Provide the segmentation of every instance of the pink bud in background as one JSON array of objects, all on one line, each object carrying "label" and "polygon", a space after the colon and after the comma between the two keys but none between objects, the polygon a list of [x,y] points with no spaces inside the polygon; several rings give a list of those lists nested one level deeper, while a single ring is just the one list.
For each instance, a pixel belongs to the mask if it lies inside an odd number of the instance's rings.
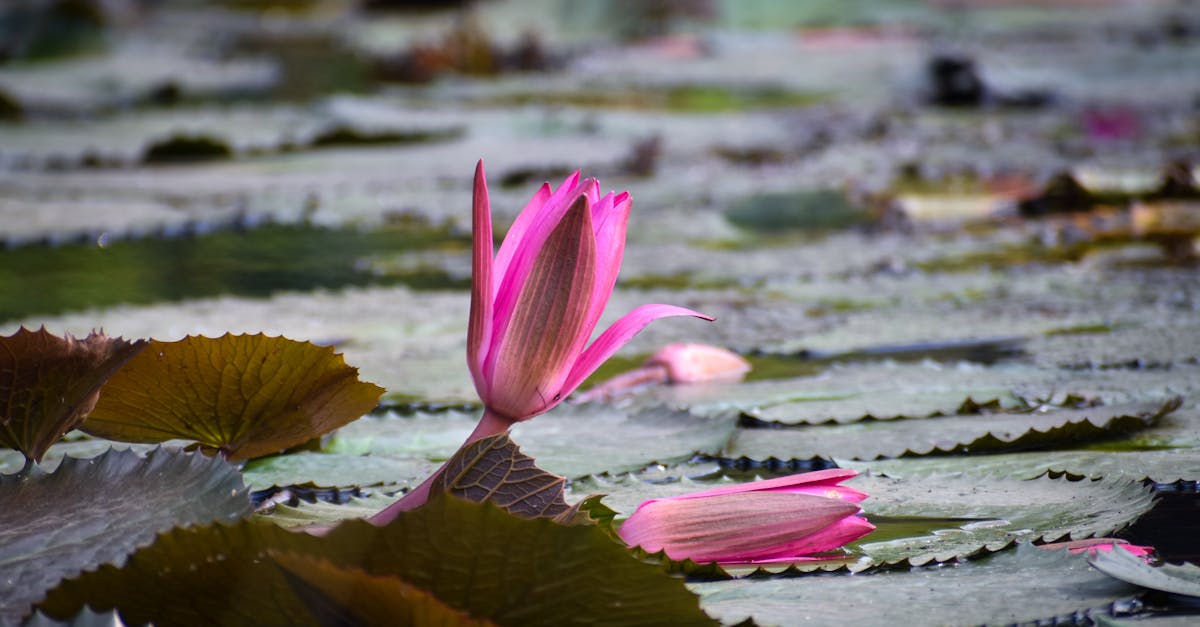
[{"label": "pink bud in background", "polygon": [[646,360],[641,367],[621,374],[599,384],[575,398],[575,402],[609,399],[642,386],[658,383],[732,383],[740,381],[751,368],[750,363],[736,353],[720,347],[693,343],[677,343],[665,346]]},{"label": "pink bud in background", "polygon": [[860,513],[856,503],[866,498],[866,494],[837,484],[857,474],[854,470],[833,469],[719,488],[674,497],[644,501],[620,527],[619,535],[629,546],[639,546],[650,552],[664,551],[673,560],[691,559],[698,562],[747,563],[777,562],[819,559],[819,554],[835,550],[870,533],[874,528]]}]

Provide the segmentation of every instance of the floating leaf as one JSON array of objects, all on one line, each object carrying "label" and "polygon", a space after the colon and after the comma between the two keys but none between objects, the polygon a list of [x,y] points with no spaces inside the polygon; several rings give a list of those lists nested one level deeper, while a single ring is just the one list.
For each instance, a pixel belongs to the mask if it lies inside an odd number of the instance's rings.
[{"label": "floating leaf", "polygon": [[729,625],[751,616],[759,624],[795,624],[800,616],[816,624],[879,624],[882,612],[896,611],[920,624],[1059,624],[1052,619],[1090,612],[1136,595],[1136,588],[1108,578],[1088,567],[1084,556],[1023,545],[983,560],[901,572],[891,571],[845,577],[802,577],[754,579],[689,584],[689,588],[701,595],[702,608]]},{"label": "floating leaf", "polygon": [[35,469],[29,476],[0,475],[0,563],[4,563],[4,587],[0,594],[0,622],[12,622],[27,613],[33,603],[62,578],[108,563],[122,564],[126,555],[151,542],[157,533],[173,528],[218,520],[233,521],[250,513],[250,503],[238,472],[223,460],[157,449],[144,458],[130,451],[113,451],[93,459],[66,458],[52,474]]},{"label": "floating leaf", "polygon": [[992,478],[981,475],[931,476],[918,479],[899,479],[860,475],[847,482],[849,486],[872,495],[862,504],[868,519],[879,516],[920,524],[924,520],[936,523],[925,534],[882,540],[878,531],[860,541],[860,548],[875,564],[943,562],[999,550],[1017,541],[1053,542],[1059,540],[1107,536],[1133,523],[1154,505],[1154,493],[1139,482],[1123,479],[1072,482],[1065,479],[1042,478],[1028,481]]},{"label": "floating leaf", "polygon": [[[517,424],[512,431],[513,439],[521,443],[522,451],[538,460],[538,466],[556,474],[573,477],[605,472],[621,472],[639,469],[656,462],[669,463],[685,460],[697,453],[716,454],[724,448],[736,427],[736,413],[728,411],[716,411],[700,414],[659,405],[634,409],[597,404],[563,405],[536,419]],[[419,414],[409,417],[391,415],[380,418],[371,416],[342,428],[330,441],[326,450],[388,458],[423,458],[441,461],[450,458],[478,422],[478,412],[450,412]]]},{"label": "floating leaf", "polygon": [[976,413],[981,409],[1012,408],[1018,406],[1017,400],[1009,391],[994,388],[989,390],[974,391],[965,396],[962,390],[872,390],[868,392],[848,393],[840,398],[814,398],[810,400],[800,400],[746,411],[743,415],[756,420],[783,425],[804,424],[842,424],[871,420],[887,420],[932,417],[964,413]]},{"label": "floating leaf", "polygon": [[279,504],[271,507],[266,511],[255,515],[260,519],[271,522],[284,528],[315,526],[326,526],[346,520],[369,518],[397,500],[398,496],[389,496],[379,493],[373,493],[368,496],[360,498],[351,497],[347,502],[335,504],[320,500],[311,503],[301,500],[297,505]]},{"label": "floating leaf", "polygon": [[405,487],[414,487],[437,470],[438,464],[425,459],[401,458],[379,455],[366,456],[307,452],[294,452],[289,454],[256,459],[248,462],[244,468],[245,481],[253,490],[304,484],[311,484],[324,487],[344,487],[389,486],[399,490]]},{"label": "floating leaf", "polygon": [[446,492],[473,502],[490,502],[512,514],[526,518],[555,518],[567,513],[571,508],[564,499],[563,492],[566,479],[537,467],[533,458],[525,455],[506,433],[481,439],[465,446],[449,460],[433,484],[432,491]]},{"label": "floating leaf", "polygon": [[1193,564],[1164,564],[1152,566],[1128,551],[1117,549],[1106,552],[1097,552],[1089,557],[1090,563],[1097,569],[1114,578],[1131,584],[1165,592],[1196,597],[1200,597],[1200,567]]},{"label": "floating leaf", "polygon": [[400,516],[385,528],[358,521],[345,522],[323,537],[289,532],[274,526],[246,522],[233,526],[216,525],[171,531],[160,536],[156,543],[131,555],[123,567],[105,566],[59,585],[40,606],[53,618],[72,615],[86,604],[99,610],[117,608],[126,624],[151,622],[161,626],[211,624],[236,625],[288,624],[309,626],[317,622],[271,555],[282,555],[325,560],[338,569],[356,569],[375,577],[392,577],[433,597],[445,606],[500,625],[555,624],[643,625],[647,620],[677,625],[712,625],[680,582],[633,557],[596,526],[563,526],[546,519],[521,519],[492,506],[445,496]]},{"label": "floating leaf", "polygon": [[223,454],[230,460],[246,459],[271,454],[302,443],[362,416],[376,404],[384,389],[357,379],[357,371],[329,348],[279,337],[227,334],[219,338],[191,337],[175,342],[152,341],[150,346],[109,381],[102,397],[82,429],[94,435],[131,442],[154,442],[175,438],[192,439]]},{"label": "floating leaf", "polygon": [[1031,480],[1049,472],[1055,476],[1064,474],[1074,478],[1124,478],[1136,481],[1150,480],[1161,483],[1169,483],[1181,480],[1200,480],[1200,450],[1188,449],[1125,452],[1091,451],[1050,451],[1031,453],[1018,453],[963,457],[943,456],[862,462],[838,462],[843,465],[860,470],[902,478],[916,478],[933,474],[942,475],[981,474]]},{"label": "floating leaf", "polygon": [[483,627],[496,623],[471,618],[468,613],[448,606],[428,591],[406,583],[398,577],[370,575],[360,569],[336,566],[325,560],[287,554],[275,554],[274,559],[287,574],[287,578],[297,595],[309,608],[321,625],[442,625],[468,627]]},{"label": "floating leaf", "polygon": [[79,426],[96,403],[99,388],[113,373],[145,347],[145,341],[129,342],[94,332],[81,341],[68,334],[63,337],[50,334],[44,327],[35,332],[22,327],[12,335],[0,338],[0,445],[18,450],[34,461],[40,461],[48,448],[67,432]]},{"label": "floating leaf", "polygon": [[744,429],[739,431],[728,456],[746,456],[754,459],[779,458],[807,458],[819,455],[853,459],[964,453],[994,452],[1066,445],[1113,437],[1146,428],[1179,406],[1181,399],[1176,398],[1165,402],[1079,409],[1059,409],[1042,413],[1002,413],[938,417],[915,420],[875,421],[836,426],[814,426],[784,429]]}]

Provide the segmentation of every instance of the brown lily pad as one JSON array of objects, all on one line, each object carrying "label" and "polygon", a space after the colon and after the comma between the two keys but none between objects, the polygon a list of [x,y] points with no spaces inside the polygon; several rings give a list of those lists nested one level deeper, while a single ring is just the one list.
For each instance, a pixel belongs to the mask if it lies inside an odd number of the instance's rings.
[{"label": "brown lily pad", "polygon": [[48,332],[44,327],[35,332],[22,327],[12,335],[0,338],[0,445],[18,450],[32,461],[40,462],[47,449],[67,432],[79,426],[97,402],[101,385],[116,371],[145,347],[146,341],[129,342],[118,338],[109,338],[101,332],[94,332],[81,340],[67,334],[61,337]]},{"label": "brown lily pad", "polygon": [[150,346],[109,381],[100,400],[82,428],[93,435],[128,442],[158,442],[173,439],[191,439],[206,448],[218,450],[229,460],[247,459],[272,454],[302,443],[359,418],[377,404],[384,388],[358,380],[358,371],[330,348],[278,337],[227,334],[219,338],[192,336],[176,342],[151,341]]}]

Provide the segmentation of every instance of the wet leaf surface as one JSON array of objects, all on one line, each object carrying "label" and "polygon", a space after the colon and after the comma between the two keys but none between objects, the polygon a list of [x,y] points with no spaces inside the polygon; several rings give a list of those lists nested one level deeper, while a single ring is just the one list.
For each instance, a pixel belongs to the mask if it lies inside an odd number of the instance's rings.
[{"label": "wet leaf surface", "polygon": [[[689,588],[700,594],[703,608],[729,625],[752,615],[757,624],[826,624],[832,621],[877,622],[880,607],[904,608],[904,613],[915,622],[945,624],[1018,623],[1052,619],[1090,611],[1102,612],[1114,601],[1130,599],[1138,593],[1135,587],[1107,578],[1089,567],[1085,556],[1024,545],[986,559],[937,567],[845,577],[800,577],[688,584]],[[998,587],[1006,594],[994,594]]]},{"label": "wet leaf surface", "polygon": [[175,528],[217,521],[232,522],[250,513],[250,502],[239,473],[227,463],[200,455],[157,449],[144,457],[129,451],[114,451],[89,459],[67,458],[50,474],[35,467],[29,475],[0,475],[0,561],[5,562],[4,591],[0,595],[0,621],[14,624],[61,579],[107,564],[124,564],[127,555],[153,542],[156,534]]},{"label": "wet leaf surface", "polygon": [[1166,402],[1078,409],[1061,409],[1031,413],[992,413],[919,419],[862,422],[838,427],[818,426],[783,429],[744,429],[739,431],[729,450],[729,457],[745,456],[755,459],[777,458],[784,459],[824,456],[868,460],[884,457],[912,456],[1011,451],[1033,448],[1050,448],[1118,437],[1153,426],[1155,422],[1178,407],[1178,399]]},{"label": "wet leaf surface", "polygon": [[1089,557],[1089,561],[1095,568],[1116,579],[1135,585],[1165,592],[1193,597],[1200,597],[1200,568],[1192,564],[1175,565],[1169,563],[1153,566],[1126,551],[1117,549],[1109,552],[1101,552]]},{"label": "wet leaf surface", "polygon": [[343,358],[330,349],[278,337],[227,334],[219,338],[191,337],[175,342],[152,341],[140,359],[131,360],[123,370],[107,383],[102,397],[83,428],[91,434],[130,442],[159,442],[175,438],[190,439],[235,461],[271,454],[305,442],[360,417],[375,406],[383,390],[376,385],[359,381],[356,368],[346,365]]},{"label": "wet leaf surface", "polygon": [[[357,520],[342,524],[322,538],[285,531],[273,525],[250,522],[179,529],[160,536],[156,543],[132,555],[121,568],[103,567],[61,585],[39,607],[52,616],[70,616],[86,603],[94,608],[116,608],[126,622],[142,622],[152,617],[157,625],[182,625],[215,622],[226,624],[319,624],[273,556],[284,555],[284,564],[301,559],[324,560],[337,569],[355,569],[370,576],[392,578],[434,597],[449,608],[503,625],[540,623],[573,624],[584,616],[601,624],[629,624],[647,616],[666,617],[674,624],[714,624],[696,606],[695,598],[679,581],[665,576],[654,566],[639,562],[596,527],[559,525],[548,520],[524,520],[494,507],[445,497],[403,515],[382,529]],[[152,599],[145,594],[149,585],[156,591]],[[522,591],[541,590],[534,598]]]}]

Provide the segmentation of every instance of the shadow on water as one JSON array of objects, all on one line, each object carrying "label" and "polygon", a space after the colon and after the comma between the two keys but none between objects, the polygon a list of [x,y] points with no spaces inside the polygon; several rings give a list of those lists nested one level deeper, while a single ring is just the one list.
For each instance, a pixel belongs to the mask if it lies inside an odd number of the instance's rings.
[{"label": "shadow on water", "polygon": [[371,272],[362,261],[373,255],[426,248],[468,248],[469,240],[450,232],[448,227],[405,224],[367,230],[354,228],[325,228],[302,224],[284,225],[271,224],[251,229],[234,229],[170,238],[143,238],[106,243],[38,244],[0,250],[0,321],[120,304],[142,304],[223,295],[260,297],[283,291],[303,291],[351,286],[403,284],[419,289],[464,288],[469,284],[438,269],[420,269],[401,274],[383,276]]}]

